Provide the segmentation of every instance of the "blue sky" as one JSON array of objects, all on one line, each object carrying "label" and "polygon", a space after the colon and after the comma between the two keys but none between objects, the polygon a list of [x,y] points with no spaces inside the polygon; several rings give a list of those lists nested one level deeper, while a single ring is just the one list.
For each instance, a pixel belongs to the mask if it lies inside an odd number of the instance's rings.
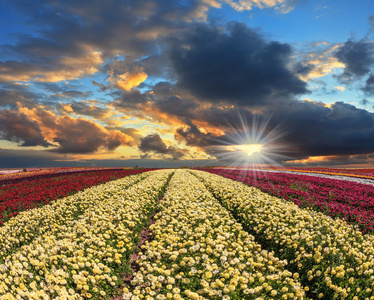
[{"label": "blue sky", "polygon": [[258,133],[257,140],[272,140],[265,137],[282,125],[283,132],[263,147],[262,159],[267,162],[295,165],[371,166],[374,149],[374,3],[369,0],[356,1],[310,0],[191,0],[169,2],[165,0],[121,1],[48,1],[5,0],[0,6],[0,167],[72,165],[139,165],[139,161],[149,165],[230,164],[242,154],[237,144],[245,142],[240,138],[227,146],[228,136],[243,136],[250,128],[244,128],[238,119],[246,119],[246,124],[263,123],[268,127]]}]

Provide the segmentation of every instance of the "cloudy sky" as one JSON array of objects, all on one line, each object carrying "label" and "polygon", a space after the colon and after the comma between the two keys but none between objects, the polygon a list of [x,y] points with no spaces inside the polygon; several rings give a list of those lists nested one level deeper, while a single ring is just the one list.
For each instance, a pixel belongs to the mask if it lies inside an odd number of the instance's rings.
[{"label": "cloudy sky", "polygon": [[[67,166],[181,166],[225,164],[243,158],[242,144],[263,144],[261,155],[266,161],[288,165],[353,167],[373,165],[374,159],[374,5],[372,0],[142,0],[2,0],[0,4],[0,167]],[[247,147],[244,154],[251,157]]]}]

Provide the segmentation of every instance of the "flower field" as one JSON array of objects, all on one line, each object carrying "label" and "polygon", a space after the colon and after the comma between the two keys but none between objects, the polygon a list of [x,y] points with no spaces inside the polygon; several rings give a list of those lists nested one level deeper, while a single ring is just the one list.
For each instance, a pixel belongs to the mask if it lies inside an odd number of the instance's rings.
[{"label": "flower field", "polygon": [[[123,299],[127,300],[148,299],[223,299],[227,300],[252,299],[260,300],[275,299],[374,299],[374,237],[369,233],[363,234],[357,225],[352,225],[337,216],[333,218],[311,208],[300,207],[291,201],[272,196],[237,180],[198,170],[169,170],[165,169],[140,173],[91,187],[38,208],[27,210],[8,220],[0,229],[0,299]],[[144,241],[145,231],[148,237]]]},{"label": "flower field", "polygon": [[327,168],[305,168],[299,167],[300,168],[294,167],[284,168],[285,167],[280,168],[272,167],[268,169],[271,170],[292,171],[296,172],[317,173],[323,174],[340,175],[356,177],[363,178],[367,178],[374,179],[374,169],[363,168],[359,169],[349,169]]},{"label": "flower field", "polygon": [[53,172],[46,174],[32,174],[28,177],[14,178],[4,181],[0,181],[0,226],[4,222],[15,216],[22,211],[47,204],[51,201],[71,194],[89,187],[115,179],[142,172],[147,170],[127,170],[115,169],[113,170],[102,170],[92,171],[82,170],[64,173],[64,174]]},{"label": "flower field", "polygon": [[24,172],[20,169],[12,170],[6,170],[0,169],[0,183],[7,182],[13,183],[17,182],[22,178],[38,178],[42,175],[53,175],[51,176],[72,173],[80,173],[98,171],[106,170],[115,171],[122,170],[125,168],[115,168],[93,167],[76,167],[72,168],[66,167],[61,167],[59,168],[48,168],[42,169],[34,168],[24,169]]},{"label": "flower field", "polygon": [[286,299],[303,299],[304,292],[296,276],[285,268],[286,263],[264,249],[254,241],[254,237],[248,234],[226,209],[221,206],[219,202],[196,177],[185,171],[178,170],[172,178],[160,208],[160,212],[154,217],[158,220],[150,227],[154,237],[153,241],[144,245],[142,250],[143,254],[139,261],[139,265],[142,269],[137,273],[131,283],[136,288],[131,292],[125,291],[124,299],[140,299],[138,295],[147,295],[156,299],[267,299],[271,298]]},{"label": "flower field", "polygon": [[[130,171],[135,169],[113,168],[103,168],[84,167],[80,168],[51,168],[38,170],[34,170],[23,172],[19,172],[7,174],[0,175],[0,185],[13,184],[25,181],[29,181],[37,179],[44,179],[58,177],[64,175],[76,175],[95,172],[102,172],[106,171],[109,172],[126,171]],[[152,170],[150,169],[141,169],[142,171]],[[140,169],[136,169],[139,171]]]},{"label": "flower field", "polygon": [[90,298],[99,299],[111,294],[119,282],[119,275],[130,268],[127,262],[134,245],[137,241],[141,226],[147,221],[164,186],[171,172],[162,170],[127,177],[91,188],[37,209],[28,210],[9,220],[0,230],[2,246],[0,254],[0,291],[1,299],[15,299],[16,294],[24,299],[77,299]]},{"label": "flower field", "polygon": [[337,217],[345,220],[350,223],[359,225],[363,232],[372,232],[374,227],[374,187],[366,184],[362,184],[348,181],[337,180],[312,176],[293,174],[265,172],[256,172],[239,170],[219,169],[208,169],[205,171],[224,176],[233,180],[240,181],[250,186],[254,186],[265,192],[277,197],[292,201],[301,207],[314,209],[333,217]]},{"label": "flower field", "polygon": [[374,237],[370,235],[364,235],[358,230],[339,219],[335,220],[323,214],[307,209],[301,209],[293,203],[266,194],[256,189],[222,177],[204,172],[194,171],[216,198],[220,200],[222,205],[230,211],[249,233],[253,234],[259,242],[269,250],[274,251],[279,258],[288,260],[288,270],[301,273],[300,281],[305,287],[308,296],[313,299],[321,298],[326,299],[374,299],[373,287],[374,283],[373,269],[374,263]]}]

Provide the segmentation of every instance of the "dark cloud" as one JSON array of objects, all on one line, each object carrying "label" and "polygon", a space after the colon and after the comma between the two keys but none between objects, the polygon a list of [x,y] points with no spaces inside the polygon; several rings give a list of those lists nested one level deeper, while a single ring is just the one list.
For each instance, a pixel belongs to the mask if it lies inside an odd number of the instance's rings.
[{"label": "dark cloud", "polygon": [[[355,81],[363,79],[365,80],[365,84],[359,83],[358,87],[365,95],[370,96],[374,94],[374,77],[373,73],[374,63],[374,43],[366,37],[358,41],[348,40],[335,52],[335,57],[341,62],[346,65],[342,74],[335,77],[343,83],[346,84],[350,84]],[[370,27],[369,32],[372,30],[373,16],[368,18]],[[363,101],[364,105],[365,101]]]},{"label": "dark cloud", "polygon": [[[282,105],[264,107],[259,110],[254,110],[248,106],[229,105],[225,106],[203,102],[187,93],[183,96],[183,92],[179,87],[167,82],[161,82],[154,87],[152,97],[146,103],[143,93],[140,101],[130,102],[138,108],[149,105],[149,111],[158,114],[164,114],[178,119],[181,124],[175,131],[175,139],[188,145],[198,147],[211,156],[223,150],[215,147],[228,141],[233,129],[243,132],[243,126],[238,115],[238,110],[244,117],[250,128],[255,117],[263,124],[267,123],[264,134],[268,134],[281,124],[284,130],[281,140],[277,141],[284,146],[282,151],[294,159],[302,159],[311,156],[336,155],[356,155],[374,152],[374,119],[373,114],[367,111],[339,101],[330,107],[321,102],[313,101],[301,101],[293,99],[283,100]],[[165,146],[158,151],[166,151]]]},{"label": "dark cloud", "polygon": [[168,148],[166,144],[162,141],[161,137],[157,134],[151,134],[141,139],[141,144],[140,142],[139,148],[141,151],[146,152],[152,151],[163,154],[168,153]]},{"label": "dark cloud", "polygon": [[272,41],[268,41],[260,34],[240,23],[230,23],[225,30],[217,27],[210,27],[206,25],[198,25],[175,42],[171,51],[171,59],[178,77],[177,86],[188,90],[195,96],[213,102],[221,101],[249,106],[260,106],[290,98],[295,95],[307,93],[306,83],[301,80],[287,68],[292,52],[290,45]]},{"label": "dark cloud", "polygon": [[339,61],[345,64],[344,73],[337,77],[344,82],[348,83],[355,79],[360,78],[366,75],[370,72],[371,68],[374,64],[374,44],[367,40],[363,39],[358,41],[348,40],[336,51],[335,56]]},{"label": "dark cloud", "polygon": [[238,111],[236,106],[225,107],[217,105],[208,105],[189,95],[182,97],[176,95],[172,96],[168,96],[153,103],[153,107],[161,112],[171,116],[177,117],[181,122],[189,127],[193,127],[189,130],[196,131],[191,121],[193,120],[206,123],[213,126],[218,127],[228,123],[232,124],[238,121],[237,113]]},{"label": "dark cloud", "polygon": [[192,120],[187,119],[186,122],[187,128],[178,128],[176,131],[175,135],[175,139],[179,141],[183,141],[189,146],[194,146],[203,147],[210,146],[214,144],[217,144],[217,141],[215,140],[213,135],[209,133],[205,133],[201,132],[197,126],[190,121]]},{"label": "dark cloud", "polygon": [[60,103],[58,107],[60,111],[64,113],[68,112],[69,113],[73,112],[78,115],[84,115],[93,117],[97,119],[103,119],[108,113],[108,108],[104,108],[96,105],[84,102],[72,101],[71,103],[67,104]]},{"label": "dark cloud", "polygon": [[[262,128],[265,136],[271,137],[272,130],[281,124],[283,128],[269,140],[274,139],[292,159],[301,159],[310,156],[339,155],[352,155],[374,153],[374,114],[349,104],[338,102],[327,108],[323,103],[294,100],[272,112],[265,112],[262,119],[257,115],[248,111],[242,114],[247,125],[251,129],[255,117]],[[233,128],[239,132],[243,132],[243,128],[237,111],[233,110],[226,112],[225,119],[222,118],[223,113],[216,110],[209,110],[205,122],[215,119],[214,126],[221,129],[224,133],[218,136],[208,132],[202,132],[195,123],[196,121],[186,120],[187,127],[176,129],[175,138],[180,141],[184,141],[188,145],[199,147],[214,156],[215,150],[214,145],[223,144],[229,140]],[[202,110],[197,121],[202,123],[204,114]],[[232,128],[226,125],[231,122]]]},{"label": "dark cloud", "polygon": [[115,103],[115,105],[119,108],[130,109],[138,109],[139,107],[143,107],[147,102],[148,101],[153,99],[148,95],[143,93],[137,90],[133,90],[135,91],[125,92],[121,93],[119,99],[118,97]]},{"label": "dark cloud", "polygon": [[121,145],[131,145],[132,141],[128,136],[118,131],[108,131],[95,123],[84,119],[75,119],[67,116],[59,117],[58,121],[55,125],[55,136],[53,141],[59,145],[59,148],[51,150],[52,151],[62,153],[94,153],[102,148],[112,151]]},{"label": "dark cloud", "polygon": [[365,105],[369,104],[369,100],[368,100],[365,98],[363,99],[359,102],[363,105]]},{"label": "dark cloud", "polygon": [[101,126],[89,120],[78,118],[76,119],[69,116],[65,116],[59,117],[50,112],[40,109],[35,109],[31,110],[27,109],[23,112],[16,112],[5,109],[0,111],[0,126],[1,138],[7,140],[20,143],[20,146],[42,146],[47,147],[52,145],[56,147],[48,151],[63,153],[92,153],[102,149],[112,151],[122,145],[129,146],[133,145],[133,140],[129,135],[117,130],[108,130]]},{"label": "dark cloud", "polygon": [[177,93],[175,85],[171,83],[166,81],[161,81],[163,82],[158,82],[158,83],[154,85],[153,89],[152,89],[154,93],[160,97],[164,97],[173,96]]},{"label": "dark cloud", "polygon": [[[97,151],[101,145],[109,145],[105,140],[105,135],[97,131],[94,124],[86,122],[84,123],[79,122],[82,124],[77,124],[64,126],[58,132],[60,135],[54,138],[54,142],[58,143],[61,146],[53,151],[55,152],[64,153],[91,153]],[[79,127],[75,126],[79,125]]]},{"label": "dark cloud", "polygon": [[41,67],[35,64],[27,63],[19,61],[11,60],[7,60],[9,61],[0,61],[0,70],[2,75],[0,78],[0,82],[4,82],[23,81],[27,81],[31,77],[27,74],[32,74],[37,72],[40,71]]},{"label": "dark cloud", "polygon": [[170,155],[175,159],[179,159],[183,157],[185,153],[185,151],[181,149],[179,149],[173,146],[167,146],[158,134],[154,133],[156,134],[152,134],[145,136],[146,137],[140,139],[139,150],[146,153],[148,152],[152,152],[158,154],[166,154]]},{"label": "dark cloud", "polygon": [[0,108],[6,108],[15,109],[18,104],[29,107],[33,107],[37,105],[37,104],[45,99],[45,96],[41,93],[36,93],[31,90],[27,85],[15,84],[2,84],[0,87]]},{"label": "dark cloud", "polygon": [[51,144],[47,142],[42,133],[39,124],[30,120],[26,115],[22,114],[18,114],[8,109],[3,109],[5,110],[0,111],[0,135],[1,139],[3,139],[14,142],[20,143],[20,146],[38,146],[38,145],[46,147],[50,146]]},{"label": "dark cloud", "polygon": [[358,155],[345,155],[329,156],[324,158],[320,160],[304,162],[294,162],[292,161],[283,163],[284,166],[293,167],[318,167],[341,168],[345,168],[349,167],[354,168],[371,168],[374,162],[374,154],[360,154]]},{"label": "dark cloud", "polygon": [[63,83],[59,83],[43,82],[37,82],[32,84],[36,86],[36,87],[42,90],[44,90],[52,94],[58,94],[63,93],[67,91],[72,90],[78,91],[80,86]]},{"label": "dark cloud", "polygon": [[374,152],[374,119],[373,114],[367,111],[342,102],[337,102],[330,108],[311,102],[295,102],[284,108],[273,115],[271,122],[275,123],[285,121],[287,127],[292,129],[289,136],[290,144],[294,145],[295,152],[309,156],[338,155],[347,155],[360,154]]},{"label": "dark cloud", "polygon": [[[69,101],[73,99],[77,100],[86,99],[93,96],[92,92],[80,91],[79,87],[66,84],[44,83],[30,84],[4,83],[0,85],[0,108],[6,108],[16,110],[20,106],[30,108],[34,108],[42,105],[46,108],[52,110],[61,108],[61,104],[58,103]],[[77,113],[85,114],[81,111],[89,112],[85,115],[90,115],[94,116],[92,111],[95,110],[98,115],[103,114],[102,109],[99,107],[92,105],[89,106],[83,102],[73,101],[72,104],[76,107]]]},{"label": "dark cloud", "polygon": [[[63,4],[55,1],[43,0],[34,2],[31,9],[29,1],[21,0],[16,3],[7,0],[8,5],[13,6],[19,11],[24,13],[28,17],[27,25],[39,34],[31,35],[19,34],[15,36],[16,42],[12,44],[4,44],[0,46],[0,51],[3,55],[3,59],[0,63],[0,69],[8,75],[0,78],[5,81],[18,80],[26,81],[31,80],[47,81],[52,82],[64,80],[64,76],[70,79],[89,75],[94,62],[101,64],[93,58],[87,59],[94,51],[99,51],[102,58],[111,58],[119,54],[129,57],[132,61],[144,56],[144,64],[148,66],[151,73],[158,73],[163,70],[158,45],[155,41],[162,39],[172,33],[185,29],[189,21],[198,15],[198,10],[202,9],[202,1],[194,0],[185,5],[179,1],[158,0],[126,1],[119,0],[99,1],[94,2],[87,0],[80,1],[66,0]],[[5,56],[17,57],[17,61],[5,60]],[[71,59],[75,59],[75,63],[71,63]],[[76,66],[78,61],[81,66]],[[156,67],[155,62],[160,62]],[[97,65],[98,71],[101,67]],[[153,55],[158,58],[154,59]]]},{"label": "dark cloud", "polygon": [[72,99],[81,99],[85,100],[93,95],[93,93],[91,92],[85,92],[74,90],[68,90],[61,93],[53,94],[48,98],[55,100]]},{"label": "dark cloud", "polygon": [[187,93],[185,93],[170,82],[160,82],[155,85],[151,92],[142,93],[136,90],[131,92],[123,92],[114,104],[119,109],[124,110],[134,115],[139,114],[142,118],[152,119],[153,121],[172,122],[171,119],[175,118],[179,119],[180,123],[187,124],[185,120],[200,120],[208,123],[214,126],[220,126],[223,120],[230,122],[235,122],[235,109],[233,105],[223,108],[219,105],[209,104],[203,102]]},{"label": "dark cloud", "polygon": [[171,96],[166,99],[167,100],[162,100],[158,101],[154,104],[159,110],[170,115],[174,115],[182,117],[187,116],[194,114],[194,111],[199,107],[198,103],[197,103],[191,99],[183,99],[177,96]]},{"label": "dark cloud", "polygon": [[312,64],[304,63],[297,63],[294,67],[294,72],[299,75],[305,76],[309,74],[312,70],[313,72],[314,66]]},{"label": "dark cloud", "polygon": [[98,87],[100,91],[104,92],[108,90],[109,89],[110,89],[109,85],[104,85],[106,84],[96,82],[92,80],[91,82],[93,82],[91,83]]},{"label": "dark cloud", "polygon": [[323,84],[320,85],[322,86],[318,86],[318,88],[316,92],[315,93],[316,97],[317,96],[335,95],[341,92],[338,89],[334,88],[332,89]]},{"label": "dark cloud", "polygon": [[79,77],[84,77],[96,72],[102,60],[99,53],[90,51],[86,51],[81,53],[82,56],[70,57],[60,56],[62,57],[54,57],[49,60],[40,56],[40,62],[36,61],[29,57],[22,61],[13,61],[15,60],[7,61],[0,61],[0,82],[26,82],[30,81],[45,82],[57,82],[67,80],[73,80]]},{"label": "dark cloud", "polygon": [[370,95],[374,95],[374,73],[371,73],[366,81],[365,85],[363,89],[363,91],[366,93],[364,94]]},{"label": "dark cloud", "polygon": [[120,59],[110,61],[107,65],[102,68],[106,70],[106,71],[110,71],[114,74],[122,74],[126,72],[134,73],[135,72],[137,73],[142,71],[143,70],[142,65],[140,60],[135,61],[130,57],[122,60],[118,60]]}]

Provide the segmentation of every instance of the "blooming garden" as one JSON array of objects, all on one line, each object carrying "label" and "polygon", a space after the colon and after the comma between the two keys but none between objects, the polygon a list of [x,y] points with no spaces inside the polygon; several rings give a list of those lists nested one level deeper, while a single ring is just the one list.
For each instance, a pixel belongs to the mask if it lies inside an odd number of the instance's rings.
[{"label": "blooming garden", "polygon": [[292,201],[301,207],[308,208],[312,208],[333,217],[338,217],[347,221],[353,224],[357,224],[363,232],[373,231],[374,225],[374,186],[344,180],[337,180],[321,177],[286,173],[260,172],[226,169],[208,169],[206,171],[221,175],[236,181],[240,181],[250,186],[253,186],[265,192],[277,197]]},{"label": "blooming garden", "polygon": [[[226,299],[355,299],[374,299],[374,237],[370,229],[372,186],[358,185],[351,182],[341,183],[298,177],[292,180],[288,177],[268,173],[268,179],[235,170],[213,169],[204,170],[165,169],[161,170],[126,170],[127,174],[116,180],[96,181],[87,188],[75,189],[73,194],[61,194],[52,199],[47,196],[40,207],[34,205],[26,206],[16,215],[9,216],[0,227],[0,299]],[[34,180],[18,182],[29,187],[29,199],[37,198],[43,189],[32,195]],[[1,195],[13,191],[15,182],[2,185]],[[64,177],[42,178],[64,182]],[[14,203],[28,197],[24,192]],[[308,192],[299,198],[295,191]],[[90,173],[83,173],[82,178],[90,178]],[[23,191],[20,185],[14,195]],[[340,214],[335,208],[344,207]],[[334,193],[328,197],[328,190]],[[311,197],[318,194],[321,198]]]},{"label": "blooming garden", "polygon": [[139,173],[147,170],[133,170],[113,169],[101,170],[84,169],[74,170],[58,169],[53,171],[31,172],[28,177],[22,173],[6,177],[0,177],[0,226],[5,221],[16,215],[21,211],[47,204],[51,201],[74,193],[89,187],[115,179],[130,175]]}]

